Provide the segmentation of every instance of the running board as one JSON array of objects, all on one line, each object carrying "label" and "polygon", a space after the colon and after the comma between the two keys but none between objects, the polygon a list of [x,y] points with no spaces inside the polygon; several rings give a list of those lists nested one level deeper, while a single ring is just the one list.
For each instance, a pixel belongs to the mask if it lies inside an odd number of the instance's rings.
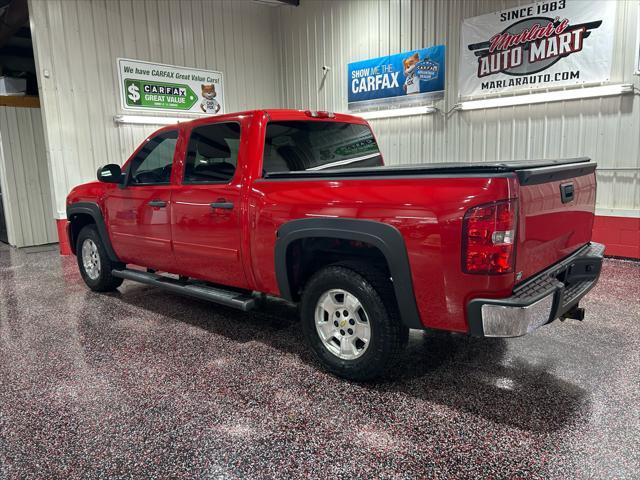
[{"label": "running board", "polygon": [[123,269],[125,270],[111,270],[113,276],[146,284],[162,288],[169,291],[213,302],[244,311],[248,311],[254,308],[256,303],[254,298],[250,294],[214,287],[202,282],[187,282],[177,279],[139,270]]}]

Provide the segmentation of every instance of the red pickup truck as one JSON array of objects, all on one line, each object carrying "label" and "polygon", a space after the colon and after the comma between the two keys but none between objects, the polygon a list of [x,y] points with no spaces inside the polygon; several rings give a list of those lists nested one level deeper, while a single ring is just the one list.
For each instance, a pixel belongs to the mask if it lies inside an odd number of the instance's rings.
[{"label": "red pickup truck", "polygon": [[489,337],[518,337],[558,318],[582,319],[584,312],[577,304],[598,279],[605,247],[590,241],[596,193],[595,164],[588,159],[524,162],[472,163],[385,166],[370,126],[360,117],[324,112],[285,110],[258,110],[201,119],[162,128],[146,139],[123,165],[110,164],[98,169],[98,181],[74,187],[67,199],[68,235],[84,281],[93,291],[110,291],[128,279],[244,310],[253,309],[266,294],[298,303],[306,342],[327,369],[343,377],[360,380],[376,377],[392,364],[407,341],[409,329],[438,329]]}]

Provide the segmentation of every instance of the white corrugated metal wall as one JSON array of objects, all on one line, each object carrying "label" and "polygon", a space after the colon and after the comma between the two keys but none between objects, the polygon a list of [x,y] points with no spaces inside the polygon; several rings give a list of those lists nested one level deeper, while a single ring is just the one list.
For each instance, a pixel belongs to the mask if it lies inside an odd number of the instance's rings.
[{"label": "white corrugated metal wall", "polygon": [[[640,95],[624,96],[452,113],[448,117],[438,114],[371,121],[387,163],[406,163],[547,158],[589,156],[598,161],[598,206],[601,211],[615,210],[612,214],[634,214],[640,207]],[[442,0],[366,0],[322,1],[302,0],[300,8],[277,8],[276,30],[278,34],[281,96],[286,107],[320,109],[347,112],[347,91],[346,66],[348,62],[439,44],[446,44],[446,98],[436,105],[446,112],[457,102],[457,79],[460,26],[462,19],[532,1]],[[633,83],[640,89],[640,78],[633,75],[637,29],[636,21],[639,4],[638,0],[619,0],[617,4],[617,24],[611,82]],[[331,70],[323,82],[322,65],[330,66]]]},{"label": "white corrugated metal wall", "polygon": [[53,212],[49,174],[45,151],[45,144],[40,108],[20,108],[0,106],[0,176],[7,227],[9,244],[20,247],[53,243],[58,241]]},{"label": "white corrugated metal wall", "polygon": [[117,56],[162,63],[223,71],[227,111],[261,107],[274,107],[281,103],[276,82],[278,66],[274,60],[273,8],[248,1],[110,0],[29,0],[29,8],[48,152],[53,181],[56,218],[65,218],[65,197],[73,186],[94,179],[98,166],[108,163],[122,163],[142,140],[157,127],[134,125],[114,125],[113,116],[120,113],[116,61]]},{"label": "white corrugated metal wall", "polygon": [[[348,62],[435,44],[447,44],[447,98],[437,105],[446,112],[457,102],[457,69],[460,21],[465,18],[529,1],[381,0],[301,0],[301,7],[267,7],[251,1],[105,0],[30,0],[29,4],[57,218],[64,218],[64,198],[72,186],[94,178],[97,166],[111,162],[121,162],[155,126],[115,125],[112,117],[119,112],[116,57],[123,57],[223,71],[228,110],[274,106],[346,111],[346,66]],[[388,163],[521,159],[588,155],[600,163],[598,207],[622,213],[640,209],[640,96],[615,97],[468,112],[372,121]],[[619,1],[612,76],[613,82],[633,82],[640,89],[640,79],[633,75],[638,0]],[[333,67],[323,82],[321,65]]]}]

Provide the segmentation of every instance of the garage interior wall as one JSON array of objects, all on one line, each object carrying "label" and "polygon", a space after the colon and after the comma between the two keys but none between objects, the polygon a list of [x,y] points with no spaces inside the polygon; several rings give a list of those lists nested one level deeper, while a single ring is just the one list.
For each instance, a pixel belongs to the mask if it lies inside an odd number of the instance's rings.
[{"label": "garage interior wall", "polygon": [[[269,7],[253,1],[121,1],[29,0],[29,6],[57,218],[65,219],[64,198],[73,186],[94,178],[97,167],[110,162],[122,163],[141,140],[157,126],[114,125],[113,116],[120,112],[117,81],[116,57],[122,57],[223,71],[228,111],[265,107],[306,108],[347,112],[346,64],[353,61],[439,44],[447,45],[446,98],[435,105],[447,113],[458,100],[457,83],[459,37],[461,19],[531,2],[527,1],[383,0],[301,0],[299,7]],[[598,162],[598,215],[623,221],[614,228],[596,221],[596,228],[622,237],[608,240],[638,246],[637,232],[640,227],[640,98],[638,94],[533,105],[378,120],[371,121],[388,164],[547,158],[589,156]],[[633,75],[638,0],[618,0],[611,82],[632,83],[640,89],[640,77]],[[322,71],[323,64],[332,68],[324,78]]]},{"label": "garage interior wall", "polygon": [[[448,117],[438,114],[375,120],[371,122],[388,164],[511,160],[589,156],[598,162],[598,208],[609,213],[613,210],[623,214],[640,208],[640,95],[626,95],[582,100],[450,113]],[[302,1],[300,8],[277,8],[277,27],[282,76],[279,83],[285,108],[305,108],[347,112],[347,63],[394,53],[441,44],[446,45],[446,97],[435,105],[446,113],[458,102],[458,49],[462,19],[532,2],[528,1],[374,0],[328,1]],[[615,83],[633,83],[640,89],[640,78],[633,75],[637,28],[638,0],[618,0],[611,81]],[[323,81],[322,65],[332,68]]]},{"label": "garage interior wall", "polygon": [[46,154],[41,110],[37,108],[24,108],[0,106],[0,176],[9,244],[19,247],[54,243],[58,241],[55,224],[49,173]]},{"label": "garage interior wall", "polygon": [[29,10],[48,154],[53,178],[56,218],[66,218],[65,199],[70,189],[79,184],[96,178],[97,167],[109,163],[123,163],[143,139],[159,126],[149,125],[115,125],[113,118],[120,110],[116,57],[123,57],[168,64],[221,71],[224,75],[226,110],[230,112],[252,108],[275,107],[280,104],[277,78],[273,29],[274,8],[248,1],[195,1],[29,0]]}]

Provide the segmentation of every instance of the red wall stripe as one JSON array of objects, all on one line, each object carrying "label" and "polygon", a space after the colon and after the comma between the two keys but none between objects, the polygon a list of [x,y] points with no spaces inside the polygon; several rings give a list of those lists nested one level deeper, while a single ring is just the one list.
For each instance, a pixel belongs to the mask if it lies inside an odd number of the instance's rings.
[{"label": "red wall stripe", "polygon": [[640,259],[640,218],[619,217],[609,216],[595,216],[592,238],[595,242],[603,243],[606,247],[605,254],[611,256],[617,256]]},{"label": "red wall stripe", "polygon": [[65,219],[58,219],[56,223],[57,223],[57,229],[59,242],[59,246],[60,254],[65,256],[72,255],[71,249],[66,230],[66,228],[68,221]]}]

